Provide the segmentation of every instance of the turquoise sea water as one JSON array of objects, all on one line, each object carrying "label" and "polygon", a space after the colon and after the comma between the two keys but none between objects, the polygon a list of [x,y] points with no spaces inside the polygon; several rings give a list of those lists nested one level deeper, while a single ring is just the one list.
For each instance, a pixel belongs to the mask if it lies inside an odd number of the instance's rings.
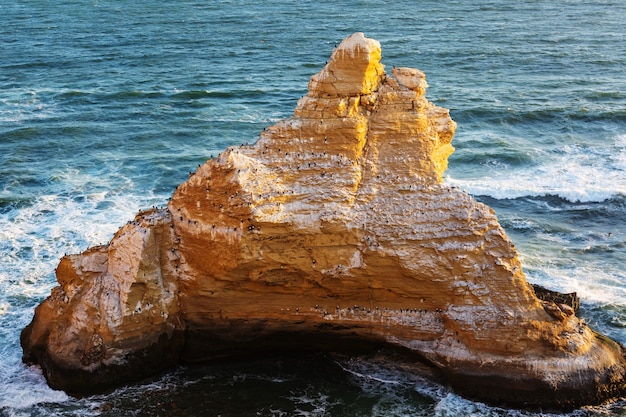
[{"label": "turquoise sea water", "polygon": [[[199,164],[229,145],[253,142],[264,127],[291,115],[298,98],[306,93],[308,78],[322,68],[336,43],[357,30],[382,42],[384,64],[419,68],[427,73],[429,100],[449,109],[458,126],[446,182],[462,187],[494,208],[518,249],[529,280],[557,290],[578,292],[582,299],[581,315],[596,329],[626,344],[626,19],[626,4],[621,0],[576,1],[572,0],[334,1],[102,1],[0,1],[0,318],[0,416],[531,416],[537,413],[491,407],[458,397],[443,387],[405,371],[401,362],[383,354],[355,357],[320,355],[264,358],[174,371],[159,378],[99,396],[76,399],[48,389],[38,369],[22,365],[19,332],[31,320],[33,309],[55,285],[54,270],[60,257],[106,241],[141,208],[164,205],[174,189]],[[570,416],[626,415],[626,400],[566,414]]]}]

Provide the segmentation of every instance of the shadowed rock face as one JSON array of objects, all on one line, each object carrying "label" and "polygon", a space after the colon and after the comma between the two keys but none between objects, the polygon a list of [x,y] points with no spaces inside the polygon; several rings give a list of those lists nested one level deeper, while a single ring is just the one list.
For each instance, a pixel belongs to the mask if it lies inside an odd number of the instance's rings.
[{"label": "shadowed rock face", "polygon": [[325,68],[311,78],[308,95],[299,100],[293,116],[263,131],[254,145],[230,148],[203,165],[175,191],[167,208],[144,211],[118,231],[109,244],[62,258],[56,272],[59,285],[36,310],[32,323],[21,333],[25,361],[41,364],[50,385],[74,393],[94,392],[157,372],[182,361],[188,363],[241,354],[303,349],[360,350],[384,345],[402,348],[431,365],[461,393],[484,400],[519,405],[567,408],[624,395],[626,367],[622,347],[588,328],[566,304],[538,298],[524,276],[517,254],[491,209],[465,193],[441,183],[456,126],[446,110],[429,103],[424,96],[427,85],[423,73],[411,68],[394,68],[391,75],[384,71],[379,43],[356,32],[337,46]]}]

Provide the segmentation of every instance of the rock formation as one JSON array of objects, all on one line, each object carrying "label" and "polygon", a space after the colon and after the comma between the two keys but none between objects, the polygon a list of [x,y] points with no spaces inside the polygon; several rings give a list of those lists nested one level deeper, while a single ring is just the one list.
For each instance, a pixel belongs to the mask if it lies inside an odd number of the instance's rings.
[{"label": "rock formation", "polygon": [[394,68],[390,76],[383,68],[379,43],[358,33],[346,38],[333,52],[328,64],[310,80],[308,94],[298,101],[294,116],[264,130],[254,145],[229,148],[206,163],[177,188],[167,208],[144,211],[118,231],[109,244],[62,258],[56,272],[59,285],[36,310],[33,321],[21,334],[25,361],[41,364],[50,386],[74,393],[93,392],[158,372],[179,362],[191,363],[240,354],[299,349],[351,350],[394,345],[431,365],[460,393],[483,400],[530,406],[572,407],[625,394],[626,363],[621,346],[589,329],[566,304],[538,298],[526,280],[516,252],[492,210],[462,191],[441,183],[456,126],[446,110],[426,101],[424,73],[411,68]]}]

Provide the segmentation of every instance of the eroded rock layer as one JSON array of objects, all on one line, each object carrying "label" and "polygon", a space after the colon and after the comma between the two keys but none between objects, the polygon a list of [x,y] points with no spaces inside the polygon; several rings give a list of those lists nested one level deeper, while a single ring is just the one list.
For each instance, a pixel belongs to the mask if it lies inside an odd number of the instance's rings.
[{"label": "eroded rock layer", "polygon": [[442,183],[456,125],[446,110],[426,101],[424,73],[411,68],[394,68],[390,75],[383,68],[379,43],[358,33],[346,38],[334,51],[327,65],[309,81],[309,93],[298,102],[294,116],[264,130],[254,145],[230,148],[207,162],[176,189],[167,208],[145,211],[119,230],[108,245],[64,257],[57,268],[58,288],[37,308],[33,321],[21,334],[26,361],[40,363],[51,386],[73,392],[91,392],[156,372],[178,362],[196,362],[224,356],[268,350],[319,349],[335,350],[384,345],[404,348],[439,370],[458,391],[483,399],[515,404],[566,407],[601,401],[624,393],[625,361],[621,346],[591,331],[566,304],[538,299],[525,277],[516,252],[492,210],[467,194]]}]

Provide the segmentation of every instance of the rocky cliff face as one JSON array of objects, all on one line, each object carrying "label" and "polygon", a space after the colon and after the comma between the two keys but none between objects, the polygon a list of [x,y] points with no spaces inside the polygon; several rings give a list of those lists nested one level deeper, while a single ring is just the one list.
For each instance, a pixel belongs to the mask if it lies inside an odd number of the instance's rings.
[{"label": "rocky cliff face", "polygon": [[309,93],[298,102],[294,116],[264,130],[255,145],[230,148],[206,163],[177,188],[167,208],[145,211],[119,230],[108,245],[62,258],[57,271],[59,285],[37,309],[33,321],[21,334],[26,361],[40,363],[51,386],[73,392],[92,392],[161,370],[180,361],[192,362],[267,350],[318,349],[360,349],[384,345],[404,348],[435,368],[460,392],[482,399],[522,405],[548,405],[566,407],[601,401],[624,393],[626,368],[621,346],[591,331],[568,306],[538,299],[526,280],[515,250],[492,210],[461,191],[441,183],[456,126],[446,110],[426,101],[424,73],[411,68],[395,68],[388,75],[380,61],[380,43],[357,33],[344,40],[334,51],[328,63],[309,83]]}]

